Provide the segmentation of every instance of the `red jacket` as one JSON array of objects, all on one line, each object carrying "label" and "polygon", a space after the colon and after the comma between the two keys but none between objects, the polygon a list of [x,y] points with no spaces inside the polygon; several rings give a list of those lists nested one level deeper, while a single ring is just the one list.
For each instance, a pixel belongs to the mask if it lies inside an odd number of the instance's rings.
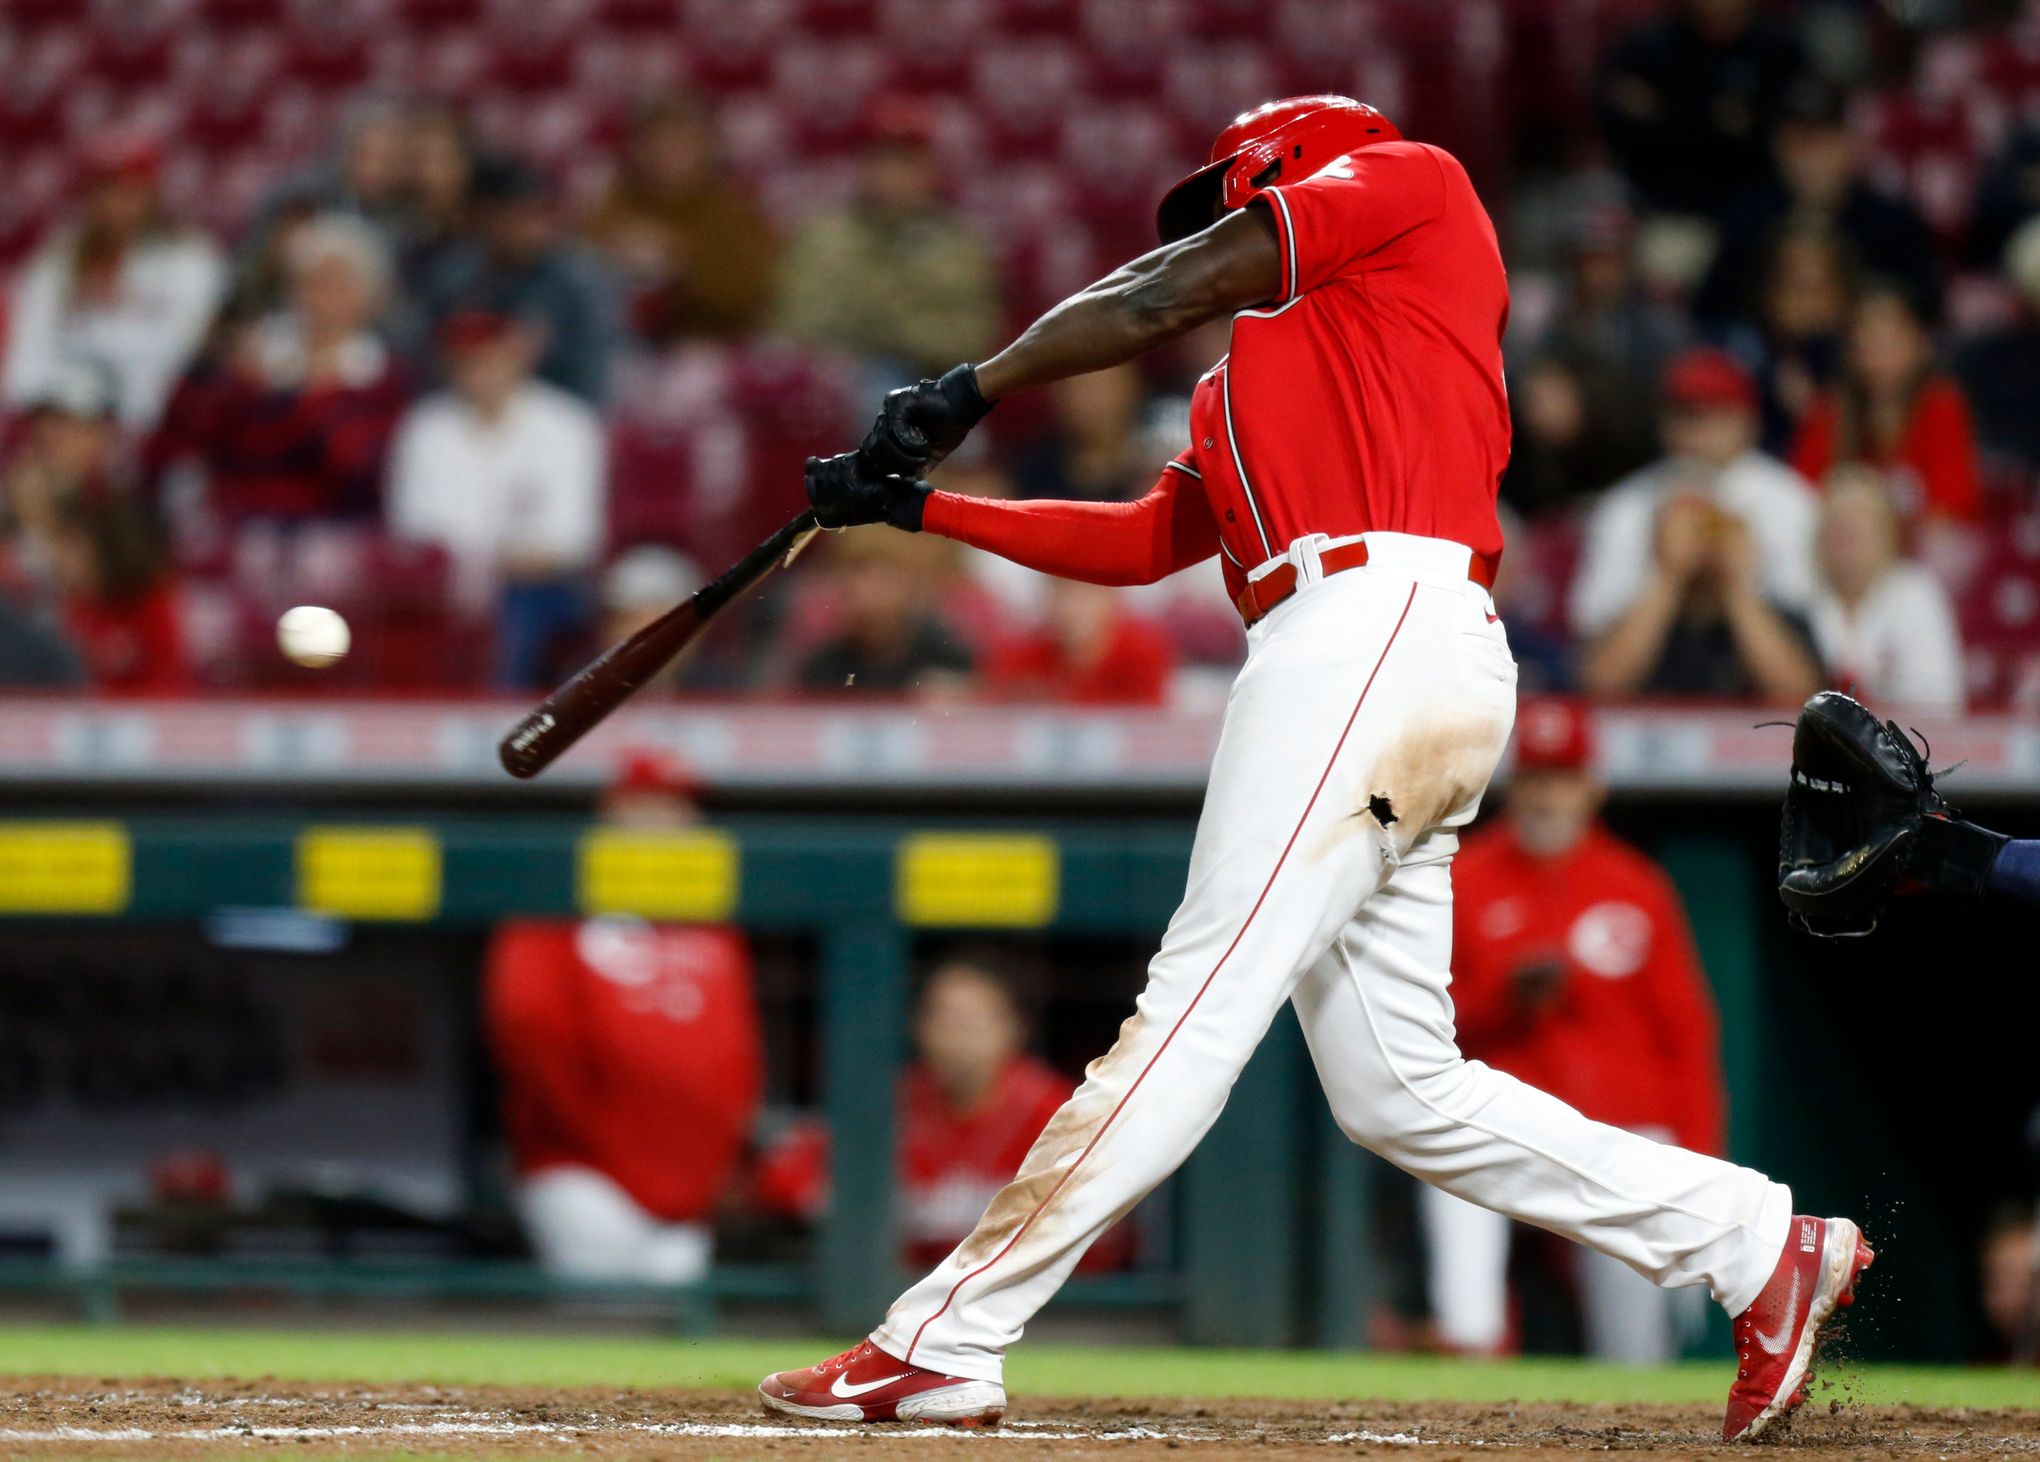
[{"label": "red jacket", "polygon": [[[1597,826],[1577,847],[1555,859],[1536,858],[1522,849],[1507,823],[1469,839],[1454,865],[1455,911],[1453,995],[1462,1052],[1550,1092],[1591,1118],[1626,1128],[1665,1128],[1681,1146],[1708,1153],[1722,1152],[1725,1102],[1718,1050],[1718,1019],[1677,893],[1666,875],[1645,856]],[[1524,966],[1553,961],[1563,970],[1554,1002],[1528,1017],[1511,997],[1511,977]]]},{"label": "red jacket", "polygon": [[1043,632],[1009,643],[993,654],[985,669],[992,695],[1010,699],[1040,699],[1075,705],[1161,705],[1166,698],[1174,657],[1167,637],[1149,621],[1122,614],[1114,623],[1102,654],[1086,665],[1071,661],[1060,638]]},{"label": "red jacket", "polygon": [[105,694],[172,694],[190,691],[192,683],[176,591],[161,583],[126,601],[74,597],[63,602],[65,629],[84,662],[92,687]]},{"label": "red jacket", "polygon": [[[1979,460],[1972,414],[1959,386],[1950,377],[1931,377],[1918,392],[1896,451],[1883,451],[1874,444],[1866,444],[1861,459],[1883,469],[1905,468],[1916,477],[1919,496],[1913,507],[1915,512],[1964,522],[1977,520],[1983,508]],[[1840,459],[1840,407],[1832,392],[1822,392],[1807,409],[1791,448],[1791,465],[1817,485]]]},{"label": "red jacket", "polygon": [[564,1164],[591,1168],[610,1177],[654,1217],[671,1223],[708,1217],[750,1133],[762,1086],[761,1039],[752,993],[752,958],[742,935],[733,929],[598,919],[580,923],[516,920],[499,928],[487,958],[484,990],[485,1024],[501,1076],[505,1122],[517,1170],[522,1176]]}]

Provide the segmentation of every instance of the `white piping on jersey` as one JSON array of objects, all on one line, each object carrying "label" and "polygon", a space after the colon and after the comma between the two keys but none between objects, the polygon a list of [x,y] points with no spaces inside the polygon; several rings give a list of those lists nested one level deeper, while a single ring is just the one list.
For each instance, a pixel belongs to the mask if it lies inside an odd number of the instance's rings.
[{"label": "white piping on jersey", "polygon": [[1165,470],[1172,469],[1180,471],[1200,480],[1202,479],[1202,474],[1197,469],[1182,461],[1173,459],[1165,464]]},{"label": "white piping on jersey", "polygon": [[1293,221],[1285,198],[1278,187],[1264,190],[1280,209],[1283,217],[1283,229],[1287,271],[1285,276],[1293,301],[1300,292],[1297,288],[1296,255]]},{"label": "white piping on jersey", "polygon": [[1286,312],[1302,302],[1305,296],[1298,295],[1283,304],[1270,309],[1245,309],[1235,312],[1233,319],[1250,318],[1274,318]]},{"label": "white piping on jersey", "polygon": [[1239,482],[1266,554],[1273,557],[1274,550],[1260,513],[1256,499],[1246,474],[1243,460],[1239,451],[1230,408],[1230,376],[1229,371],[1222,383],[1222,401],[1229,447],[1234,461]]}]

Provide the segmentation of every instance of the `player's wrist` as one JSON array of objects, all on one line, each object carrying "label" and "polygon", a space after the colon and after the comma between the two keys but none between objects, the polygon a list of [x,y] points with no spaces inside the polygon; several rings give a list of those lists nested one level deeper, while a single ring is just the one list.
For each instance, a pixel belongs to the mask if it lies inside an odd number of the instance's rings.
[{"label": "player's wrist", "polygon": [[887,485],[886,520],[893,527],[910,532],[922,532],[924,527],[926,506],[932,493],[930,485],[922,480],[899,478],[890,480]]},{"label": "player's wrist", "polygon": [[936,385],[953,420],[964,430],[976,426],[998,403],[984,393],[976,364],[964,363],[954,367],[937,379]]}]

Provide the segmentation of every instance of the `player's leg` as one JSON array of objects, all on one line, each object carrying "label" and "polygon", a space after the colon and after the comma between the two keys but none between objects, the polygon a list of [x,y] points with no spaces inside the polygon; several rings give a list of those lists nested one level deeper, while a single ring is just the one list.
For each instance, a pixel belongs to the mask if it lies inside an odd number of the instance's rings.
[{"label": "player's leg", "polygon": [[1503,1215],[1467,1202],[1426,1183],[1418,1187],[1417,1204],[1426,1247],[1426,1287],[1439,1345],[1466,1354],[1493,1354],[1501,1351],[1507,1336],[1507,1278],[1511,1224]]},{"label": "player's leg", "polygon": [[1751,1170],[1658,1143],[1587,1118],[1543,1092],[1457,1053],[1448,987],[1451,928],[1450,858],[1419,847],[1349,925],[1298,988],[1295,1003],[1321,1079],[1340,1125],[1354,1140],[1452,1194],[1585,1243],[1669,1287],[1703,1283],[1733,1312],[1746,1306],[1761,1289],[1781,1248],[1792,1211],[1789,1191]]},{"label": "player's leg", "polygon": [[1193,850],[1186,895],[1148,969],[1148,983],[1110,1052],[1089,1066],[1084,1083],[1045,1129],[1016,1176],[953,1255],[898,1300],[872,1340],[887,1354],[957,1375],[992,1379],[1027,1321],[1062,1284],[1090,1243],[1180,1165],[1216,1119],[1237,1076],[1299,978],[1391,867],[1392,835],[1368,809],[1368,769],[1381,747],[1401,742],[1412,710],[1429,704],[1420,687],[1440,652],[1437,626],[1411,609],[1417,595],[1410,582],[1353,574],[1314,587],[1258,630],[1231,698]]},{"label": "player's leg", "polygon": [[607,1176],[586,1167],[560,1166],[547,1168],[519,1181],[514,1200],[520,1222],[541,1268],[549,1274],[579,1280],[620,1280],[645,1277],[655,1226],[635,1201]]},{"label": "player's leg", "polygon": [[1451,934],[1448,860],[1418,847],[1299,985],[1295,1004],[1340,1126],[1355,1140],[1446,1191],[1573,1239],[1668,1288],[1704,1284],[1736,1319],[1738,1379],[1731,1389],[1724,1436],[1753,1437],[1803,1400],[1818,1331],[1838,1306],[1850,1303],[1857,1275],[1872,1259],[1854,1223],[1792,1214],[1790,1192],[1757,1172],[1591,1121],[1552,1097],[1457,1053],[1447,984]]},{"label": "player's leg", "polygon": [[[1301,974],[1394,865],[1397,813],[1374,793],[1387,784],[1407,789],[1412,810],[1461,775],[1483,783],[1507,733],[1506,690],[1491,656],[1486,661],[1487,700],[1470,706],[1456,678],[1469,611],[1465,593],[1443,594],[1385,574],[1350,573],[1312,586],[1257,626],[1229,705],[1193,852],[1187,893],[1150,967],[1148,984],[1112,1050],[1097,1061],[973,1232],[943,1264],[899,1299],[868,1345],[822,1366],[771,1376],[760,1390],[772,1408],[833,1415],[848,1385],[861,1419],[888,1420],[930,1387],[998,1384],[1004,1350],[1066,1278],[1090,1242],[1175,1169],[1217,1118],[1232,1084]],[[1464,550],[1455,569],[1464,585]]]}]

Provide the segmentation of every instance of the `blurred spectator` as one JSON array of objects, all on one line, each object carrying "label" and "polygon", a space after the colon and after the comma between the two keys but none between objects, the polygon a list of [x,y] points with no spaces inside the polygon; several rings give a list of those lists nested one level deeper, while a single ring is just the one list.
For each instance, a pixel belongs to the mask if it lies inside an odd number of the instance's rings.
[{"label": "blurred spectator", "polygon": [[1068,580],[1054,580],[1041,628],[994,651],[985,668],[986,689],[995,697],[1017,700],[1043,700],[1076,705],[1163,705],[1167,699],[1174,656],[1169,641],[1154,624],[1133,614],[1119,590]]},{"label": "blurred spectator", "polygon": [[111,373],[96,361],[78,360],[61,366],[32,405],[19,444],[8,460],[0,489],[0,526],[4,526],[9,559],[0,569],[0,582],[12,578],[47,590],[52,569],[52,543],[65,504],[83,499],[103,499],[128,489],[119,478],[120,443],[115,415],[115,389]]},{"label": "blurred spectator", "polygon": [[1012,475],[1018,496],[1124,502],[1143,494],[1154,481],[1155,459],[1142,430],[1141,414],[1146,395],[1139,366],[1127,364],[1057,382],[1048,391],[1054,412],[1048,429],[1017,452]]},{"label": "blurred spectator", "polygon": [[618,319],[611,285],[597,260],[563,238],[557,202],[549,185],[537,172],[518,162],[487,158],[476,165],[473,187],[476,236],[448,249],[421,285],[426,317],[435,329],[457,313],[479,311],[515,317],[540,329],[542,344],[536,373],[542,380],[598,405],[603,400],[611,356],[617,344]]},{"label": "blurred spectator", "polygon": [[1626,414],[1646,413],[1665,363],[1691,343],[1691,325],[1677,308],[1652,297],[1643,286],[1636,263],[1637,221],[1618,183],[1589,184],[1568,210],[1564,291],[1541,331],[1510,341],[1512,359],[1555,353],[1602,367],[1602,380]]},{"label": "blurred spectator", "polygon": [[497,684],[508,687],[532,686],[550,667],[550,649],[587,625],[586,582],[601,550],[605,519],[605,445],[602,424],[591,406],[561,390],[531,378],[539,344],[532,328],[505,316],[469,312],[449,318],[439,334],[452,388],[425,398],[405,418],[396,435],[388,491],[388,520],[396,536],[443,545],[450,555],[456,598],[469,614],[488,617],[496,627]]},{"label": "blurred spectator", "polygon": [[[604,646],[616,644],[650,625],[701,587],[706,578],[696,563],[677,551],[659,544],[639,544],[619,554],[604,572],[600,586],[603,617],[599,638]],[[697,663],[703,647],[698,646],[647,682],[639,694],[676,689]]]},{"label": "blurred spectator", "polygon": [[1955,379],[1936,365],[1934,343],[1912,300],[1899,287],[1873,287],[1857,303],[1850,326],[1842,372],[1834,385],[1817,396],[1800,425],[1791,453],[1792,464],[1805,476],[1818,482],[1838,462],[1860,462],[1904,472],[1908,514],[1964,523],[1979,518],[1984,508],[1975,436],[1969,408]]},{"label": "blurred spectator", "polygon": [[471,197],[476,161],[472,139],[459,113],[446,108],[425,108],[413,114],[405,134],[406,177],[405,206],[396,252],[396,271],[402,296],[407,300],[423,288],[446,255],[460,244],[470,223]]},{"label": "blurred spectator", "polygon": [[1837,468],[1825,482],[1818,545],[1822,589],[1810,615],[1815,640],[1832,682],[1876,705],[1914,706],[1960,712],[1964,698],[1964,663],[1953,607],[1939,581],[1924,567],[1902,557],[1903,527],[1890,485],[1877,470],[1859,467]]},{"label": "blurred spectator", "polygon": [[160,536],[142,507],[130,498],[68,497],[60,504],[52,547],[53,579],[63,626],[82,659],[88,684],[102,693],[175,695],[191,688],[191,672],[183,635],[180,604]]},{"label": "blurred spectator", "polygon": [[779,325],[796,338],[864,358],[871,370],[894,381],[937,374],[962,360],[976,359],[992,344],[1001,308],[991,260],[978,236],[941,198],[940,165],[932,146],[930,115],[918,103],[899,97],[881,99],[871,111],[859,157],[855,195],[846,205],[818,214],[799,232],[783,258],[778,283]]},{"label": "blurred spectator", "polygon": [[633,293],[632,323],[639,336],[659,344],[690,338],[724,339],[744,335],[756,326],[769,303],[777,246],[769,224],[747,189],[731,177],[708,102],[692,92],[654,98],[634,118],[617,179],[589,221],[588,232]]},{"label": "blurred spectator", "polygon": [[[900,1221],[905,1265],[924,1267],[937,1263],[968,1235],[1000,1189],[1010,1180],[1045,1125],[1071,1093],[1073,1084],[1053,1068],[1026,1053],[1027,1027],[1010,981],[990,956],[966,954],[939,964],[922,987],[912,1027],[915,1060],[901,1075],[897,1090]],[[827,1208],[828,1132],[817,1122],[797,1127],[766,1153],[760,1164],[756,1191],[765,1206],[811,1222]],[[1122,1265],[1130,1248],[1124,1228],[1109,1232],[1085,1257],[1080,1267],[1092,1271]]]},{"label": "blurred spectator", "polygon": [[1908,202],[1873,185],[1865,175],[1861,144],[1847,123],[1844,94],[1826,82],[1808,76],[1788,93],[1774,140],[1775,174],[1753,185],[1729,209],[1723,221],[1719,251],[1695,305],[1703,315],[1722,320],[1744,312],[1756,297],[1760,263],[1766,247],[1789,221],[1794,228],[1830,228],[1867,272],[1897,281],[1933,314],[1938,314],[1940,294],[1932,234],[1926,222]]},{"label": "blurred spectator", "polygon": [[1991,1332],[1994,1356],[2030,1366],[2040,1351],[2040,1226],[2031,1207],[2010,1205],[1993,1214],[1986,1227],[1979,1255],[1982,1307]]},{"label": "blurred spectator", "polygon": [[[486,1031],[500,1079],[504,1123],[517,1173],[516,1210],[543,1269],[565,1278],[677,1284],[698,1280],[710,1265],[712,1242],[709,1220],[750,1131],[762,1087],[763,1066],[750,951],[741,932],[725,926],[663,924],[614,915],[575,922],[519,919],[499,927],[488,952],[482,996]],[[613,837],[659,836],[683,830],[699,818],[685,771],[654,754],[630,757],[604,800],[600,818]]]},{"label": "blurred spectator", "polygon": [[1770,173],[1770,135],[1784,99],[1806,68],[1802,44],[1790,24],[1761,12],[1756,0],[1677,0],[1663,16],[1642,22],[1616,44],[1602,77],[1600,109],[1605,140],[1641,198],[1655,209],[1718,216],[1741,191]]},{"label": "blurred spectator", "polygon": [[365,517],[378,509],[385,450],[410,394],[410,380],[374,329],[391,284],[389,256],[375,228],[354,217],[333,214],[301,226],[290,235],[288,307],[236,332],[226,360],[199,365],[180,385],[147,454],[158,481],[170,468],[189,461],[202,470],[212,511],[225,520]]},{"label": "blurred spectator", "polygon": [[1995,265],[2011,237],[2024,223],[2040,214],[2040,122],[2029,119],[2014,127],[1978,178],[1966,244],[1970,259],[1985,268]]},{"label": "blurred spectator", "polygon": [[85,669],[76,651],[55,628],[0,589],[0,687],[11,689],[60,689],[76,687],[85,683]]},{"label": "blurred spectator", "polygon": [[932,554],[947,551],[923,538],[890,532],[852,530],[831,543],[831,577],[840,595],[833,620],[841,630],[813,650],[797,670],[796,684],[808,691],[896,694],[940,692],[963,688],[973,667],[973,656],[943,626],[933,610],[935,585],[930,574]]},{"label": "blurred spectator", "polygon": [[2004,268],[2018,295],[2018,313],[2012,321],[1973,338],[1957,355],[1955,367],[1965,393],[1975,409],[1977,430],[1983,450],[2009,458],[2029,472],[2040,471],[2040,399],[2040,217],[2036,217],[2016,232],[2005,249]]},{"label": "blurred spectator", "polygon": [[1654,446],[1649,433],[1649,397],[1604,359],[1577,347],[1553,346],[1529,360],[1510,385],[1513,447],[1501,481],[1502,498],[1522,514],[1537,514],[1586,502],[1649,460]]},{"label": "blurred spectator", "polygon": [[284,177],[262,202],[243,246],[244,260],[269,248],[274,230],[285,220],[312,214],[355,215],[381,232],[386,246],[394,247],[402,229],[410,179],[408,133],[413,119],[405,106],[393,97],[370,96],[350,106],[335,150],[308,168]]},{"label": "blurred spectator", "polygon": [[1789,468],[1756,450],[1757,406],[1754,382],[1730,356],[1707,349],[1681,357],[1666,373],[1664,433],[1667,456],[1613,488],[1592,515],[1573,595],[1571,618],[1583,642],[1580,684],[1598,696],[1637,694],[1747,696],[1797,702],[1817,688],[1818,669],[1803,616],[1813,596],[1813,539],[1818,503],[1809,485]]},{"label": "blurred spectator", "polygon": [[[1595,772],[1588,713],[1574,702],[1531,699],[1517,716],[1516,757],[1499,825],[1470,836],[1454,864],[1453,1001],[1462,1053],[1537,1086],[1596,1120],[1706,1154],[1724,1151],[1724,1082],[1718,1050],[1718,1020],[1678,893],[1667,875],[1644,854],[1616,839],[1597,818],[1605,790]],[[1455,1351],[1492,1354],[1506,1342],[1508,1219],[1424,1185],[1418,1197],[1427,1232],[1430,1293],[1441,1342]],[[1676,1358],[1685,1320],[1681,1298],[1699,1300],[1699,1292],[1661,1290],[1616,1260],[1577,1249],[1579,1293],[1588,1349],[1597,1358],[1631,1364],[1660,1364]]]},{"label": "blurred spectator", "polygon": [[6,403],[21,408],[42,398],[66,363],[90,360],[112,373],[118,417],[129,430],[146,429],[156,421],[169,393],[203,336],[224,289],[224,263],[208,238],[174,224],[163,211],[158,182],[161,159],[155,143],[127,133],[98,138],[82,160],[85,193],[76,219],[44,244],[18,276],[8,305],[4,387]]},{"label": "blurred spectator", "polygon": [[1733,327],[1726,332],[1743,354],[1755,359],[1763,409],[1762,443],[1766,451],[1782,455],[1789,449],[1800,424],[1819,393],[1837,374],[1857,287],[1855,264],[1843,241],[1832,229],[1816,224],[1787,226],[1771,242],[1763,267],[1754,325]]}]

